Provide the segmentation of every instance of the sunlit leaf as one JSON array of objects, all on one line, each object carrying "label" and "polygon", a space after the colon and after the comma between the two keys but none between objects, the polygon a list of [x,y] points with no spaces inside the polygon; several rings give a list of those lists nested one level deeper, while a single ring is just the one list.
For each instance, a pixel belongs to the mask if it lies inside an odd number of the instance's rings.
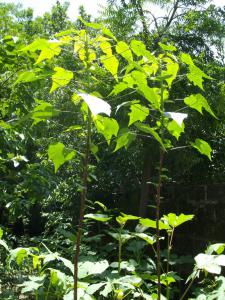
[{"label": "sunlit leaf", "polygon": [[128,126],[129,126],[137,121],[144,121],[149,114],[149,109],[146,107],[140,104],[132,104],[130,107],[130,113],[128,113],[128,114],[130,118]]},{"label": "sunlit leaf", "polygon": [[149,244],[152,245],[156,242],[156,238],[153,236],[148,235],[144,233],[137,233],[134,235],[144,240]]},{"label": "sunlit leaf", "polygon": [[194,141],[196,142],[191,142],[191,146],[198,150],[201,154],[206,155],[210,160],[212,159],[211,156],[212,149],[210,145],[205,141],[201,139],[198,138]]},{"label": "sunlit leaf", "polygon": [[165,147],[162,140],[156,131],[152,128],[146,124],[143,124],[138,122],[134,124],[136,125],[135,126],[140,130],[153,136],[156,141],[159,142],[163,149],[165,150]]},{"label": "sunlit leaf", "polygon": [[108,70],[117,81],[118,78],[117,74],[118,72],[119,62],[117,58],[113,55],[109,55],[111,56],[101,56],[100,59],[101,63],[103,64],[107,71]]},{"label": "sunlit leaf", "polygon": [[92,114],[95,116],[101,113],[105,113],[106,115],[110,116],[111,112],[111,106],[105,101],[95,96],[87,94],[81,93],[77,94],[83,99],[88,106]]},{"label": "sunlit leaf", "polygon": [[73,77],[73,72],[71,71],[66,70],[63,68],[59,67],[55,67],[54,69],[55,73],[52,76],[52,86],[50,92],[51,93],[57,89],[57,88],[65,86],[70,82]]},{"label": "sunlit leaf", "polygon": [[98,261],[93,262],[91,261],[79,262],[78,265],[78,278],[81,279],[86,277],[90,275],[96,274],[100,274],[104,272],[109,266],[109,264],[107,260],[100,260]]},{"label": "sunlit leaf", "polygon": [[118,54],[119,54],[123,57],[128,61],[132,61],[133,60],[133,56],[131,51],[128,45],[123,41],[119,41],[116,46],[116,50]]},{"label": "sunlit leaf", "polygon": [[54,108],[51,104],[42,100],[40,100],[36,99],[35,101],[38,105],[35,107],[31,113],[31,118],[34,120],[33,125],[35,125],[42,121],[45,121],[53,117],[58,116],[60,112]]},{"label": "sunlit leaf", "polygon": [[135,140],[136,136],[135,134],[131,133],[128,131],[122,131],[124,130],[120,131],[119,137],[117,139],[116,147],[114,151],[112,152],[115,152],[119,150],[120,148],[125,147],[127,149],[131,142]]},{"label": "sunlit leaf", "polygon": [[216,118],[215,114],[214,113],[211,109],[207,101],[203,95],[199,94],[194,94],[189,96],[184,99],[184,103],[190,107],[196,110],[202,114],[202,110],[203,108],[214,117]]},{"label": "sunlit leaf", "polygon": [[108,216],[109,215],[103,214],[93,214],[89,213],[91,214],[87,214],[83,217],[87,218],[102,222],[106,222],[110,220],[111,219],[113,218]]},{"label": "sunlit leaf", "polygon": [[116,137],[118,133],[119,129],[119,126],[116,120],[112,118],[105,117],[98,115],[94,118],[94,122],[97,129],[99,133],[101,133],[105,138],[108,144],[110,144],[111,139],[114,135]]},{"label": "sunlit leaf", "polygon": [[174,46],[170,44],[167,45],[160,42],[158,43],[160,47],[160,48],[166,51],[168,51],[172,52],[177,50],[178,49]]},{"label": "sunlit leaf", "polygon": [[53,163],[55,168],[55,171],[56,173],[59,168],[61,166],[66,162],[70,160],[72,160],[76,153],[74,150],[68,150],[61,142],[57,142],[59,143],[51,144],[48,149],[48,154],[50,161],[51,159]]},{"label": "sunlit leaf", "polygon": [[173,228],[175,228],[184,223],[193,219],[194,217],[194,215],[187,215],[183,214],[177,215],[173,213],[169,213],[168,215],[164,215],[161,219],[164,223],[165,224],[171,226]]}]

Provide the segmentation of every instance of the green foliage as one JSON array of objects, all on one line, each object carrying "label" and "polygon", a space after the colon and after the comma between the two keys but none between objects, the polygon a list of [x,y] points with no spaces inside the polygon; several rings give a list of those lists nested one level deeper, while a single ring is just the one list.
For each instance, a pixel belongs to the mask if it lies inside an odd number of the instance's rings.
[{"label": "green foliage", "polygon": [[61,165],[63,165],[65,162],[70,160],[75,156],[76,152],[73,150],[69,150],[65,148],[65,145],[59,142],[56,143],[52,144],[51,144],[48,149],[48,153],[49,159],[53,161],[55,169],[55,172],[58,172],[57,171]]},{"label": "green foliage", "polygon": [[212,150],[209,144],[205,141],[201,139],[196,139],[194,143],[193,142],[191,143],[192,147],[196,148],[201,154],[206,155],[211,161],[212,157],[211,159],[211,154]]}]

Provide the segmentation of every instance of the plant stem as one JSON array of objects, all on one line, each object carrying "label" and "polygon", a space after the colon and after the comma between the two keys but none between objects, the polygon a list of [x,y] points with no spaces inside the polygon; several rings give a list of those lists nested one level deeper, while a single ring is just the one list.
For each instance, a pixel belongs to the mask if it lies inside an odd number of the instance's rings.
[{"label": "plant stem", "polygon": [[[156,198],[156,248],[157,260],[156,264],[157,268],[157,287],[158,285],[157,294],[157,299],[160,300],[161,298],[161,278],[160,280],[161,274],[161,260],[160,239],[160,231],[159,227],[160,213],[161,192],[162,180],[162,175],[164,156],[164,149],[160,147],[159,154],[159,161],[158,180]],[[164,117],[165,119],[164,112],[164,91],[163,80],[161,80],[160,83],[160,90],[161,110],[161,131],[160,129],[161,137],[161,138],[163,142],[164,132]],[[162,68],[160,64],[160,73],[162,76]]]},{"label": "plant stem", "polygon": [[159,170],[159,176],[157,188],[156,201],[156,250],[157,260],[156,264],[157,268],[157,273],[158,297],[157,299],[160,300],[161,298],[161,278],[160,280],[161,272],[161,262],[160,243],[160,232],[159,225],[160,213],[160,209],[161,189],[162,179],[161,177],[162,173],[164,154],[164,152],[161,148],[160,150]]},{"label": "plant stem", "polygon": [[121,227],[119,230],[119,243],[118,258],[118,274],[120,274],[121,268],[121,262],[122,248],[121,232]]},{"label": "plant stem", "polygon": [[[172,246],[172,242],[173,238],[174,228],[173,228],[171,233],[168,233],[168,239],[167,254],[167,264],[166,273],[168,276],[169,270],[169,265],[170,257]],[[170,290],[168,282],[167,285],[166,290],[167,300],[171,299],[170,298]]]},{"label": "plant stem", "polygon": [[[87,134],[86,138],[85,151],[83,159],[82,185],[82,188],[80,196],[80,208],[79,221],[77,233],[76,243],[76,247],[74,259],[74,300],[77,300],[78,298],[77,292],[78,288],[78,261],[80,253],[80,247],[83,227],[84,213],[88,187],[88,167],[90,154],[91,134],[91,114],[90,109],[88,109],[87,124]],[[87,81],[88,89],[90,89],[90,73],[89,69],[90,67],[88,63],[87,64],[86,68],[87,76]],[[88,37],[86,33],[85,50],[86,61],[88,61]]]},{"label": "plant stem", "polygon": [[186,289],[180,299],[181,300],[183,300],[190,289],[196,277],[197,273],[197,270],[195,274],[196,275],[194,275]]}]

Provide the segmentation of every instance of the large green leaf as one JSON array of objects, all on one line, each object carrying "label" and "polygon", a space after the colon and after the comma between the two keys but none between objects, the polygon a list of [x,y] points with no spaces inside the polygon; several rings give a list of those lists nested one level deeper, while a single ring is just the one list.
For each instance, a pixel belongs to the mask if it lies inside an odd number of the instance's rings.
[{"label": "large green leaf", "polygon": [[199,94],[194,94],[189,96],[184,99],[184,103],[190,107],[196,110],[202,114],[202,110],[203,108],[214,117],[216,118],[215,114],[214,113],[211,109],[207,101],[203,95]]},{"label": "large green leaf", "polygon": [[203,86],[202,84],[204,80],[204,78],[208,79],[212,79],[211,77],[206,74],[200,69],[195,65],[190,55],[185,53],[182,53],[181,56],[181,61],[188,65],[189,71],[188,75],[187,73],[187,78],[196,86],[197,86],[203,90]]},{"label": "large green leaf", "polygon": [[169,122],[166,127],[167,129],[170,133],[172,135],[178,140],[182,132],[183,134],[185,126],[183,122],[181,126],[178,125],[176,121],[173,120]]},{"label": "large green leaf", "polygon": [[118,76],[117,75],[118,71],[119,63],[118,59],[113,55],[109,55],[111,56],[101,56],[100,59],[101,62],[104,66],[112,75],[116,80],[118,80]]},{"label": "large green leaf", "polygon": [[170,44],[167,45],[160,42],[158,43],[160,47],[160,48],[166,51],[168,51],[172,52],[177,50],[178,49],[174,46]]},{"label": "large green leaf", "polygon": [[179,69],[179,65],[178,63],[173,61],[173,60],[169,58],[165,58],[164,60],[167,64],[166,65],[166,71],[164,71],[162,72],[162,76],[169,76],[169,77],[165,79],[168,84],[169,87],[171,87],[172,83],[176,77]]},{"label": "large green leaf", "polygon": [[55,67],[54,69],[55,73],[52,76],[52,86],[50,92],[51,93],[57,89],[57,88],[65,86],[70,82],[73,77],[73,72],[71,71],[66,70],[63,68],[59,67]]},{"label": "large green leaf", "polygon": [[225,243],[215,243],[217,244],[213,244],[208,247],[206,251],[207,254],[213,254],[211,253],[215,252],[218,254],[222,254],[220,253],[224,252],[225,248]]},{"label": "large green leaf", "polygon": [[94,262],[90,261],[80,262],[78,264],[78,278],[81,279],[86,277],[90,275],[99,274],[103,273],[109,266],[109,264],[107,260],[102,260]]},{"label": "large green leaf", "polygon": [[116,137],[118,133],[119,129],[119,126],[116,120],[112,118],[104,117],[99,115],[94,118],[94,122],[97,129],[99,133],[101,133],[105,138],[108,144],[110,144],[111,139],[114,135]]},{"label": "large green leaf", "polygon": [[156,238],[153,236],[148,235],[144,233],[137,233],[134,235],[144,240],[149,244],[152,245],[156,242]]},{"label": "large green leaf", "polygon": [[39,38],[38,38],[33,42],[27,46],[21,49],[20,51],[27,51],[34,52],[38,50],[41,50],[47,47],[48,47],[48,40]]},{"label": "large green leaf", "polygon": [[148,133],[152,135],[157,142],[159,142],[163,149],[165,150],[165,147],[162,140],[156,131],[152,128],[146,124],[143,124],[138,122],[134,124],[136,125],[135,126],[140,130],[146,133]]},{"label": "large green leaf", "polygon": [[137,220],[140,218],[138,217],[133,215],[129,215],[122,213],[121,214],[121,215],[116,218],[116,221],[123,227],[126,223],[128,220]]},{"label": "large green leaf", "polygon": [[4,240],[0,239],[0,245],[4,247],[8,252],[9,250],[9,248],[7,244]]},{"label": "large green leaf", "polygon": [[146,51],[146,47],[145,45],[142,41],[136,40],[132,40],[130,44],[130,46],[133,52],[134,53],[138,56],[142,56],[147,58],[149,61],[153,61],[156,62],[156,58],[147,50]]},{"label": "large green leaf", "polygon": [[191,142],[191,146],[198,150],[201,154],[206,155],[210,160],[212,159],[211,156],[212,149],[210,145],[205,141],[201,139],[198,138],[194,141],[196,142]]},{"label": "large green leaf", "polygon": [[126,150],[128,147],[131,143],[131,142],[135,140],[136,136],[136,135],[126,130],[121,130],[119,134],[119,137],[117,139],[116,146],[113,152],[115,152],[122,148],[123,147],[125,147]]},{"label": "large green leaf", "polygon": [[52,74],[52,73],[49,72],[45,73],[39,73],[39,69],[35,69],[33,70],[26,71],[24,72],[19,74],[18,78],[15,83],[15,85],[20,83],[24,83],[36,81],[44,78]]},{"label": "large green leaf", "polygon": [[216,274],[220,274],[221,272],[221,266],[225,266],[225,255],[212,255],[201,253],[194,258],[196,262],[197,268],[201,270],[204,270],[210,273]]},{"label": "large green leaf", "polygon": [[141,94],[143,96],[151,103],[154,108],[159,109],[160,109],[160,100],[159,89],[155,88],[151,88],[147,85],[143,84],[139,84],[137,90],[137,92]]},{"label": "large green leaf", "polygon": [[63,143],[59,142],[58,143],[52,144],[49,146],[48,150],[48,154],[50,161],[51,159],[53,163],[55,168],[55,171],[56,173],[59,168],[61,166],[66,162],[70,160],[74,157],[76,153],[74,150],[67,150]]},{"label": "large green leaf", "polygon": [[87,22],[80,17],[79,18],[85,26],[95,29],[100,30],[102,30],[102,33],[107,36],[113,39],[113,40],[117,41],[116,37],[114,36],[110,30],[101,24],[97,23],[95,23]]},{"label": "large green leaf", "polygon": [[92,295],[102,287],[107,284],[105,283],[107,282],[102,282],[98,283],[89,285],[86,291],[88,294]]},{"label": "large green leaf", "polygon": [[164,215],[161,219],[164,223],[164,224],[168,225],[173,228],[175,228],[184,223],[193,219],[194,217],[194,215],[187,215],[183,214],[177,215],[173,213],[169,213],[168,215]]},{"label": "large green leaf", "polygon": [[149,114],[149,109],[146,107],[140,104],[132,104],[130,108],[130,113],[128,114],[130,118],[128,126],[129,126],[137,121],[144,121]]},{"label": "large green leaf", "polygon": [[57,42],[52,42],[48,41],[47,46],[42,49],[40,54],[35,64],[37,64],[41,62],[46,59],[51,59],[55,56],[57,56],[61,53],[61,49],[60,47],[61,43]]},{"label": "large green leaf", "polygon": [[42,121],[45,121],[53,117],[58,116],[60,112],[54,108],[51,104],[42,100],[40,100],[36,99],[35,101],[38,105],[35,107],[31,113],[31,118],[34,120],[33,125],[35,125]]},{"label": "large green leaf", "polygon": [[128,45],[123,41],[119,41],[116,46],[116,50],[118,54],[119,54],[127,60],[128,62],[133,60],[133,56],[131,51]]},{"label": "large green leaf", "polygon": [[[140,218],[140,224],[146,227],[148,227],[156,229],[156,221],[146,218],[142,218],[141,220]],[[170,229],[170,226],[169,225],[164,223],[160,220],[159,221],[159,229],[161,230],[165,229],[166,230]]]},{"label": "large green leaf", "polygon": [[106,115],[110,116],[111,112],[111,106],[105,101],[95,96],[83,93],[78,93],[78,94],[85,102],[88,106],[92,114],[93,115],[95,116],[101,113],[105,113]]},{"label": "large green leaf", "polygon": [[95,214],[89,213],[91,214],[87,214],[83,217],[87,218],[102,222],[106,222],[112,219],[113,218],[105,214]]}]

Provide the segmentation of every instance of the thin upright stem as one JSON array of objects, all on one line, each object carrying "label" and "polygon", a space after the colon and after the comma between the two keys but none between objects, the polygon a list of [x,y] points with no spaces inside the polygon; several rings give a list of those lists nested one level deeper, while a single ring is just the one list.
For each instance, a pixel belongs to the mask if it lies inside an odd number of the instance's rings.
[{"label": "thin upright stem", "polygon": [[161,148],[160,151],[159,170],[159,176],[157,188],[156,201],[156,248],[157,260],[156,265],[157,269],[157,273],[158,297],[157,299],[160,300],[161,298],[161,278],[160,280],[161,274],[161,260],[160,241],[160,231],[159,227],[160,213],[160,208],[161,192],[162,176],[163,162],[164,156],[164,152]]},{"label": "thin upright stem", "polygon": [[[86,122],[87,129],[87,133],[85,147],[85,151],[83,159],[82,185],[82,189],[80,195],[80,207],[79,222],[77,231],[76,246],[75,254],[74,259],[74,300],[78,300],[78,262],[80,253],[80,249],[82,233],[83,229],[84,213],[87,196],[88,184],[88,167],[90,154],[91,136],[91,114],[90,109],[88,109],[87,124]],[[89,64],[87,63],[86,69],[87,77],[87,84],[89,90],[90,88],[90,72],[89,68],[90,68]],[[89,56],[88,47],[88,36],[86,35],[85,49],[86,57],[86,61],[88,61],[88,54]]]}]

